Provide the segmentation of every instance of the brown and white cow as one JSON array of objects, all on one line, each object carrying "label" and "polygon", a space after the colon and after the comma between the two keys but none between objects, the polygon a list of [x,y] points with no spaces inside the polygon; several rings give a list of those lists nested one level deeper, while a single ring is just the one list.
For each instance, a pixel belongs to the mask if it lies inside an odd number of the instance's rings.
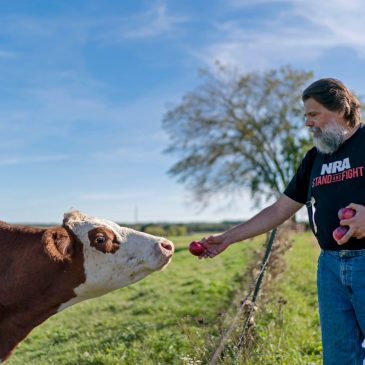
[{"label": "brown and white cow", "polygon": [[168,265],[174,252],[174,244],[165,239],[122,227],[111,221],[88,216],[78,211],[72,211],[64,215],[63,225],[47,229],[9,224],[0,221],[0,362],[7,358],[18,343],[26,337],[32,329],[53,315],[69,306],[84,300],[102,295],[140,280],[152,272],[162,269]]}]

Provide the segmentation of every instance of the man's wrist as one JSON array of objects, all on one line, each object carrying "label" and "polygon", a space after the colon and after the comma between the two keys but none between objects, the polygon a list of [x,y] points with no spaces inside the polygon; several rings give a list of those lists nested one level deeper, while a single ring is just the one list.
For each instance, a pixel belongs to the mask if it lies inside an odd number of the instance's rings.
[{"label": "man's wrist", "polygon": [[222,240],[224,245],[228,246],[232,244],[233,242],[234,244],[234,238],[232,237],[232,233],[230,232],[226,232],[224,233],[223,233],[221,238]]}]

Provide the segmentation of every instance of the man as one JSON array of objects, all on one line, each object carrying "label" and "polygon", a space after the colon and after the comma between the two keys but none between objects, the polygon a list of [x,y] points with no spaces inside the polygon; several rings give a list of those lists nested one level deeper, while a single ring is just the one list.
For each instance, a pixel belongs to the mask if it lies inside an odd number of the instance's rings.
[{"label": "man", "polygon": [[[323,348],[324,365],[363,365],[365,352],[361,345],[365,334],[365,153],[365,130],[360,122],[360,104],[356,98],[343,83],[335,79],[329,78],[318,80],[305,89],[302,96],[304,107],[305,124],[313,134],[314,147],[306,154],[293,178],[280,198],[272,205],[264,209],[248,221],[219,234],[201,239],[206,249],[204,257],[214,257],[236,242],[264,233],[281,224],[297,212],[303,205],[307,204],[311,226],[321,248],[321,252],[318,262],[317,284]],[[355,212],[355,216],[349,219],[339,221],[338,210],[344,207],[352,208]],[[348,232],[336,242],[332,235],[333,230],[340,225],[349,227]]]}]

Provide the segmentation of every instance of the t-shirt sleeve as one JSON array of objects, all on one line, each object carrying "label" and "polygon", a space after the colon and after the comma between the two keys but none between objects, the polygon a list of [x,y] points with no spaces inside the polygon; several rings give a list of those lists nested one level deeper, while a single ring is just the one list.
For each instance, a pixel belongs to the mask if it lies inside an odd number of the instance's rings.
[{"label": "t-shirt sleeve", "polygon": [[308,197],[309,179],[310,181],[311,169],[313,164],[315,149],[310,149],[312,150],[308,151],[298,168],[296,173],[284,191],[284,194],[295,201],[304,204],[307,202]]}]

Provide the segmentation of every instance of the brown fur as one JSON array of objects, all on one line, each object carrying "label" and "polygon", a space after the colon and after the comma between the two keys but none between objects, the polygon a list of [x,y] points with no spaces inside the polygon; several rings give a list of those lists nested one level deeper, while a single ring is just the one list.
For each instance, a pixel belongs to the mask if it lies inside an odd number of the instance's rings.
[{"label": "brown fur", "polygon": [[[107,228],[103,227],[98,227],[93,229],[88,232],[88,236],[90,241],[91,246],[95,247],[95,248],[104,253],[112,253],[116,252],[119,248],[119,244],[117,242],[117,238],[114,233],[114,232]],[[99,237],[100,238],[104,238],[104,242],[98,242]]]},{"label": "brown fur", "polygon": [[70,231],[63,227],[54,227],[47,229],[9,224],[0,221],[0,359],[6,359],[18,343],[26,337],[32,329],[57,312],[60,305],[75,296],[73,289],[85,281],[85,275],[83,265],[82,245]]}]

